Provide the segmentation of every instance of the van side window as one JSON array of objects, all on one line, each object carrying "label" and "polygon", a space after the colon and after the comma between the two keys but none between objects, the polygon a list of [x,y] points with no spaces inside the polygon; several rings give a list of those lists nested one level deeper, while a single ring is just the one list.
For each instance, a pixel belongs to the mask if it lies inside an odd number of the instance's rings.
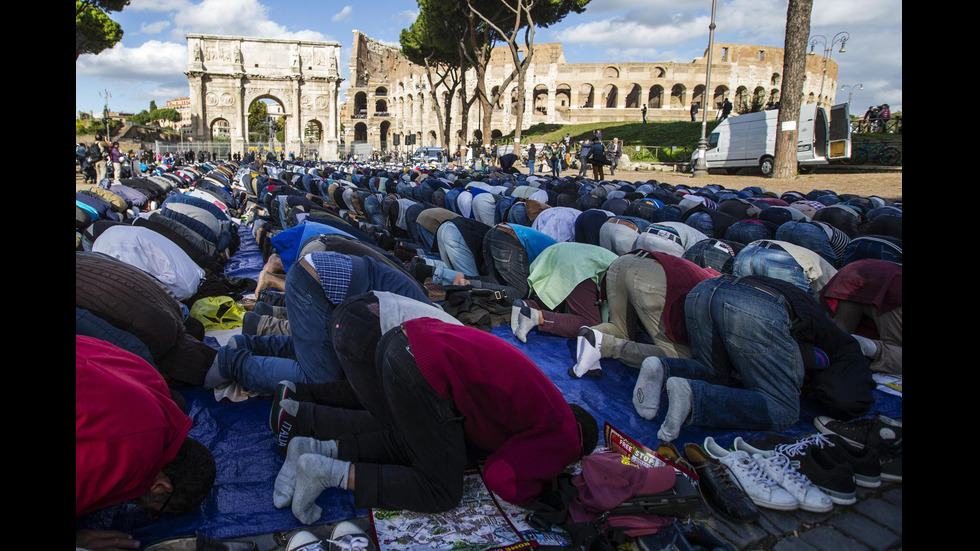
[{"label": "van side window", "polygon": [[719,133],[713,133],[709,135],[707,145],[707,149],[712,149],[718,146],[719,138]]}]

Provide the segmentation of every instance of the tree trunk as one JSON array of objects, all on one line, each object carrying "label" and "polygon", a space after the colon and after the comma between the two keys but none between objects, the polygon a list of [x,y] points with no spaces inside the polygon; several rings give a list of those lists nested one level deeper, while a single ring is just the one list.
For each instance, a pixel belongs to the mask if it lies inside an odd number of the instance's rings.
[{"label": "tree trunk", "polygon": [[813,0],[789,0],[784,49],[783,79],[780,96],[773,176],[777,178],[790,178],[797,174],[797,157],[798,123],[802,99],[802,94],[806,71],[806,46],[810,29],[810,22]]}]

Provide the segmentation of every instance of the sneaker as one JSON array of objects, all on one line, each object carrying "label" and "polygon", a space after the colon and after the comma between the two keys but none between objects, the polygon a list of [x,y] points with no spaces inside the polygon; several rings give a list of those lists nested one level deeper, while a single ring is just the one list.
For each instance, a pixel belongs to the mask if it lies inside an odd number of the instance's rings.
[{"label": "sneaker", "polygon": [[362,530],[354,524],[348,521],[342,521],[335,526],[328,541],[330,544],[329,551],[377,551],[370,537]]},{"label": "sneaker", "polygon": [[296,400],[295,383],[285,380],[278,382],[275,392],[272,397],[273,402],[270,413],[269,424],[270,429],[277,433],[283,412],[280,406],[280,401],[287,398]]},{"label": "sneaker", "polygon": [[812,484],[808,478],[797,471],[791,464],[788,456],[769,450],[762,450],[751,446],[740,437],[736,437],[732,449],[748,452],[760,465],[763,470],[782,487],[798,500],[800,509],[811,512],[822,513],[831,511],[833,507],[833,502],[826,494]]},{"label": "sneaker", "polygon": [[792,466],[799,472],[807,477],[814,485],[822,490],[836,505],[849,505],[856,502],[856,483],[852,467],[846,463],[838,463],[822,448],[818,445],[813,445],[813,441],[805,439],[794,444],[776,446],[773,451],[787,456],[790,460]]},{"label": "sneaker", "polygon": [[882,470],[879,454],[876,450],[859,448],[848,443],[837,435],[826,435],[815,433],[804,438],[793,438],[770,433],[765,435],[765,439],[755,438],[749,438],[748,445],[765,450],[771,450],[780,445],[791,445],[805,440],[821,447],[838,463],[847,463],[851,465],[857,485],[866,488],[875,488],[880,487]]},{"label": "sneaker", "polygon": [[298,531],[288,541],[286,547],[286,551],[327,551],[320,539],[310,532],[306,531]]},{"label": "sneaker", "polygon": [[729,451],[718,445],[710,435],[704,440],[703,448],[707,454],[713,457],[730,469],[736,480],[748,496],[757,506],[782,511],[791,511],[799,508],[799,501],[770,477],[766,473],[757,462],[745,451]]},{"label": "sneaker", "polygon": [[537,320],[537,312],[525,304],[522,300],[518,299],[512,304],[511,321],[511,329],[515,337],[523,343],[527,343],[527,335],[532,329],[538,325]]},{"label": "sneaker", "polygon": [[880,456],[881,468],[881,479],[893,482],[902,482],[902,445],[900,441],[898,444],[881,446],[878,450]]},{"label": "sneaker", "polygon": [[[711,508],[730,520],[740,523],[753,522],[759,517],[759,511],[755,504],[738,485],[731,471],[714,458],[707,454],[701,446],[695,443],[687,443],[684,448],[685,454],[688,462],[693,468],[698,476],[697,485],[699,492],[705,501]],[[658,447],[658,453],[662,449]]]},{"label": "sneaker", "polygon": [[882,444],[890,444],[902,442],[902,422],[876,413],[875,417],[858,419],[848,422],[839,421],[826,416],[819,416],[814,420],[814,424],[818,431],[824,434],[835,434],[851,444],[863,448],[867,447],[876,448]]}]

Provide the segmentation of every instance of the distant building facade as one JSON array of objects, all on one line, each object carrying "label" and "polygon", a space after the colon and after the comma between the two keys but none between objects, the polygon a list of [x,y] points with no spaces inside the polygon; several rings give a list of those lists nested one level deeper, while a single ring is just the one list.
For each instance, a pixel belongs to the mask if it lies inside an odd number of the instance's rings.
[{"label": "distant building facade", "polygon": [[165,108],[174,109],[181,117],[180,121],[175,122],[167,121],[161,121],[161,125],[176,129],[187,128],[191,126],[192,120],[191,102],[190,97],[182,97],[169,100],[165,103]]},{"label": "distant building facade", "polygon": [[[751,110],[753,103],[763,107],[777,105],[782,84],[783,48],[723,43],[713,45],[710,92],[705,91],[707,54],[688,63],[673,62],[567,63],[560,43],[534,44],[534,52],[525,83],[525,110],[522,129],[539,123],[570,124],[599,122],[642,121],[642,106],[647,106],[646,121],[690,120],[691,103],[707,106],[707,119],[714,120],[726,98],[733,103],[736,112]],[[398,46],[377,41],[355,30],[350,68],[350,87],[340,112],[345,145],[370,143],[376,150],[413,150],[422,146],[442,146],[442,134],[424,66],[416,65],[400,54]],[[492,109],[489,137],[481,133],[482,107],[476,100],[469,106],[466,137],[462,129],[463,94],[457,93],[451,102],[450,146],[488,143],[514,131],[516,122],[516,82],[511,82]],[[802,102],[832,105],[837,87],[838,64],[820,55],[808,55]],[[486,74],[486,90],[493,96],[514,67],[507,47],[496,47],[492,51]],[[465,98],[471,98],[476,87],[475,71],[467,72]],[[449,100],[446,86],[437,95],[442,103]]]}]

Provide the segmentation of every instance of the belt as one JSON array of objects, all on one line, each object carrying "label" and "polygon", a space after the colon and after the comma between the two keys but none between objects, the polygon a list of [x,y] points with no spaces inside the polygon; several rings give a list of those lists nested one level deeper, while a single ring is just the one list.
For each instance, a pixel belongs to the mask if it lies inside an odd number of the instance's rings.
[{"label": "belt", "polygon": [[752,281],[748,281],[740,277],[735,276],[731,274],[726,274],[719,277],[723,280],[737,284],[744,285],[765,293],[773,298],[777,302],[784,307],[790,320],[793,320],[795,316],[788,302],[784,296],[776,291]]},{"label": "belt", "polygon": [[304,258],[300,260],[300,264],[319,284],[320,279],[314,267],[310,264]]},{"label": "belt", "polygon": [[627,220],[614,218],[611,218],[606,221],[626,226],[634,230],[635,231],[639,231],[637,226],[633,223]]}]

